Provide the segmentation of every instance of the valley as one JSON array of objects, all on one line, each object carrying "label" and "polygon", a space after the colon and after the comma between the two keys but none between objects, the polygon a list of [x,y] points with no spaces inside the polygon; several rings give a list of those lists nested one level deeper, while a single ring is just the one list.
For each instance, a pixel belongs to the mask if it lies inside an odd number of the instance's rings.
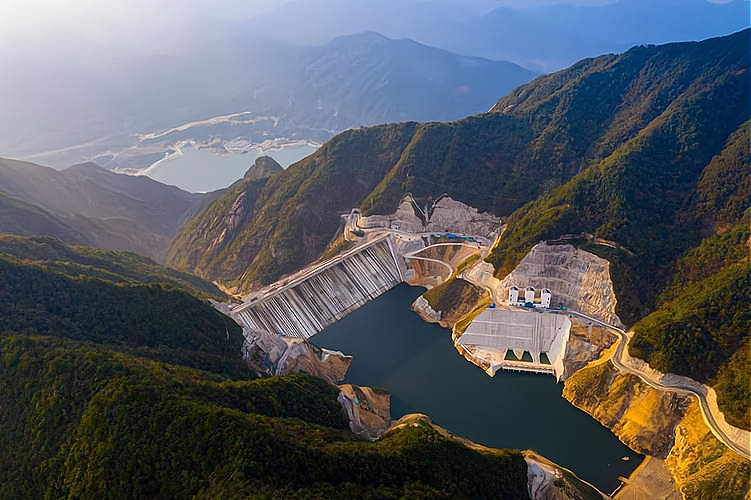
[{"label": "valley", "polygon": [[[414,327],[409,327],[392,313],[383,316],[390,318],[383,324],[377,327],[374,318],[384,313],[370,313],[367,320],[342,319],[350,314],[357,319],[361,313],[353,314],[353,310],[374,299],[373,295],[359,295],[357,289],[363,285],[337,285],[335,281],[325,287],[317,286],[308,290],[306,297],[276,299],[276,305],[270,308],[264,305],[266,318],[261,323],[259,317],[243,311],[304,283],[309,278],[330,267],[353,258],[371,245],[387,239],[390,255],[383,260],[398,265],[398,270],[393,273],[394,280],[387,287],[395,285],[399,280],[440,288],[442,284],[465,278],[487,290],[487,294],[494,302],[492,307],[505,308],[509,287],[529,283],[530,270],[537,266],[532,273],[535,285],[550,283],[557,300],[562,300],[560,313],[580,325],[588,325],[590,338],[593,325],[603,328],[616,338],[615,342],[598,357],[592,357],[596,351],[590,347],[590,357],[585,359],[584,371],[590,369],[586,362],[593,366],[611,363],[624,376],[635,375],[649,387],[662,391],[679,395],[688,394],[698,399],[705,425],[715,437],[732,451],[749,461],[749,432],[728,425],[713,396],[708,402],[707,393],[713,390],[690,379],[657,373],[644,362],[630,357],[626,348],[631,335],[617,325],[622,324],[614,312],[615,302],[612,298],[612,291],[607,264],[593,255],[566,245],[549,245],[537,250],[539,257],[533,257],[534,249],[505,280],[497,281],[482,260],[472,259],[473,251],[482,256],[488,255],[489,247],[478,243],[469,244],[461,242],[483,240],[487,236],[460,235],[449,233],[423,232],[432,222],[411,221],[407,207],[419,208],[408,195],[400,204],[400,212],[382,218],[362,217],[356,209],[346,216],[347,222],[344,231],[349,233],[348,240],[355,240],[354,246],[335,257],[302,270],[278,283],[270,285],[267,290],[259,290],[246,297],[243,305],[235,307],[231,313],[249,332],[260,331],[285,336],[308,336],[316,345],[354,355],[353,363],[340,380],[373,386],[384,387],[392,393],[392,409],[397,412],[403,403],[411,405],[417,400],[422,401],[419,412],[432,407],[431,398],[421,398],[412,390],[406,400],[403,394],[405,385],[414,384],[411,380],[420,379],[430,370],[425,363],[437,359],[433,353],[420,364],[421,355],[417,353],[405,355],[406,338],[415,335]],[[461,344],[478,315],[487,305],[478,308],[472,304],[449,322],[441,321],[448,311],[434,311],[416,291],[413,308],[418,307],[420,315],[427,322],[439,322],[445,327],[452,328],[452,338],[456,350],[471,362],[486,370],[492,378],[498,371],[544,373],[553,373],[538,361],[525,360],[520,351],[513,350],[518,361],[499,361],[491,370],[485,353]],[[509,438],[499,429],[492,431],[487,427],[484,436],[477,433],[478,419],[443,416],[444,410],[435,409],[428,412],[441,424],[445,418],[454,423],[449,427],[462,430],[464,425],[470,426],[461,433],[473,440],[493,445],[500,434],[507,443]],[[301,335],[289,320],[302,317],[309,321],[316,315],[293,310],[306,302],[316,305],[317,312],[332,308],[325,303],[348,304],[328,322],[322,323]],[[441,226],[448,230],[464,229],[469,220],[483,220],[471,206],[453,210],[454,220],[442,215]],[[582,474],[592,468],[560,450],[552,451],[546,445],[538,444],[534,449]],[[615,479],[629,474],[631,470],[607,478],[599,472],[583,476],[607,491],[616,491]],[[395,349],[401,351],[398,356],[403,362],[420,366],[421,376],[405,373],[406,367],[393,367],[390,359],[396,354],[388,352]],[[594,279],[582,280],[583,275],[555,269],[563,265],[562,269],[585,269],[600,267],[596,272],[604,275]],[[446,387],[445,377],[446,361],[434,364],[442,368],[441,375],[434,374],[427,377],[431,386]],[[560,353],[555,355],[556,363],[570,364],[572,360],[567,355],[568,334]],[[578,378],[577,371],[563,365],[554,372],[558,380],[565,371],[565,378]],[[365,267],[365,274],[353,279],[367,282],[381,271]],[[557,409],[556,423],[567,427],[574,436],[576,424],[561,422],[561,410]],[[369,359],[370,371],[362,374],[357,369],[363,362],[358,359],[364,356]],[[601,285],[599,280],[605,280],[610,291],[603,296],[596,295]],[[577,259],[572,263],[560,258],[573,250]],[[453,255],[448,249],[466,247],[467,252]],[[441,243],[448,235],[461,241],[452,243]],[[390,341],[384,337],[385,332],[394,332],[395,338]],[[577,305],[598,316],[593,316],[576,310]],[[472,393],[477,397],[477,382],[467,383],[473,387]],[[462,303],[451,303],[451,309],[461,309]],[[384,345],[380,349],[372,345],[370,339]],[[533,417],[526,415],[514,418],[528,421]],[[490,224],[498,228],[500,223],[489,218]],[[594,451],[587,454],[588,462],[596,455]],[[404,378],[394,378],[394,374],[405,372]],[[400,306],[390,305],[384,307],[392,311]],[[422,349],[420,342],[415,342],[413,349]],[[637,475],[628,483],[639,484]],[[419,392],[429,392],[433,390],[423,386]],[[616,325],[603,321],[600,317],[606,317]],[[506,374],[503,386],[510,384]],[[467,407],[468,403],[450,407]],[[434,257],[419,257],[423,253],[430,255]],[[542,409],[542,413],[550,413],[550,409]],[[529,435],[525,440],[535,442]],[[380,287],[376,296],[385,290]],[[461,213],[466,219],[455,217]],[[355,234],[358,230],[362,235],[358,238]],[[405,228],[409,228],[418,232],[412,233]],[[383,354],[374,356],[379,349]],[[569,386],[566,381],[564,395]],[[430,275],[430,268],[437,274]],[[365,243],[356,243],[361,238]],[[556,310],[548,314],[555,316]]]},{"label": "valley", "polygon": [[[751,257],[750,29],[698,41],[632,44],[632,48],[584,59],[544,76],[506,62],[461,55],[368,30],[313,45],[286,42],[242,23],[201,21],[175,54],[168,38],[144,58],[90,44],[91,50],[113,55],[103,66],[11,72],[0,84],[0,96],[20,119],[0,118],[0,153],[22,159],[0,158],[0,474],[0,498],[445,498],[744,500],[751,494]],[[445,35],[448,46],[469,26],[505,25],[504,11],[521,24],[533,18],[509,8],[438,23],[457,30]],[[585,18],[597,12],[631,12],[635,3],[579,7]],[[574,51],[564,35],[545,62]],[[302,39],[322,29],[311,19],[297,34]],[[616,27],[598,46],[618,46]],[[542,18],[557,8],[526,6]],[[436,13],[461,8],[440,3]],[[581,51],[595,42],[582,38]]]}]

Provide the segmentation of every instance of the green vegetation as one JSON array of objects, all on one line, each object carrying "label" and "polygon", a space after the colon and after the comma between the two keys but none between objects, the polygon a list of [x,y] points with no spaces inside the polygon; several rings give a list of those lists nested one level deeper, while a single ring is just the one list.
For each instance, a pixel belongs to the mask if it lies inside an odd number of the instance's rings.
[{"label": "green vegetation", "polygon": [[68,245],[52,237],[41,236],[25,237],[0,233],[0,254],[14,256],[23,263],[36,265],[50,271],[73,278],[87,277],[98,278],[120,284],[133,283],[160,284],[164,287],[178,289],[200,297],[222,300],[226,299],[226,295],[213,284],[195,276],[160,265],[149,259],[130,252],[109,250],[81,245]]},{"label": "green vegetation", "polygon": [[[672,262],[717,225],[735,222],[749,195],[748,166],[748,61],[747,32],[703,42],[634,48],[622,55],[610,55],[584,61],[564,71],[538,78],[499,101],[490,113],[450,123],[394,124],[343,132],[312,155],[256,187],[244,180],[185,225],[171,247],[169,262],[177,267],[248,289],[253,282],[268,283],[321,257],[340,225],[339,214],[359,205],[364,213],[393,213],[400,198],[409,191],[420,203],[444,193],[467,204],[503,217],[513,213],[503,240],[490,259],[501,276],[511,270],[535,242],[582,231],[622,244],[637,256],[618,255],[613,267],[624,274],[618,277],[619,315],[629,325],[654,308],[656,295],[670,275]],[[247,191],[243,215],[228,226],[227,219],[243,190]]]},{"label": "green vegetation", "polygon": [[335,387],[315,378],[297,375],[253,381],[216,383],[200,372],[102,351],[93,351],[78,345],[31,338],[10,338],[3,340],[0,379],[8,390],[2,395],[2,470],[6,472],[0,491],[2,498],[30,498],[45,495],[52,498],[241,498],[380,498],[405,495],[424,498],[525,498],[526,486],[526,465],[518,452],[477,453],[445,438],[429,428],[407,428],[393,433],[376,443],[363,442],[347,431]]},{"label": "green vegetation", "polygon": [[675,262],[673,274],[668,284],[660,294],[658,302],[663,303],[671,300],[680,294],[689,285],[710,277],[728,266],[748,259],[751,230],[747,224],[739,224],[722,233],[714,235],[703,240],[700,245],[689,250]]},{"label": "green vegetation", "polygon": [[737,427],[751,430],[751,374],[749,370],[751,363],[751,340],[748,336],[743,343],[731,357],[729,361],[720,367],[714,380],[714,387],[718,395],[718,406],[723,413],[727,422]]},{"label": "green vegetation", "polygon": [[238,376],[249,376],[241,357],[242,334],[239,326],[207,304],[184,292],[166,289],[159,285],[127,284],[119,286],[99,279],[84,277],[75,279],[58,272],[47,270],[38,265],[24,263],[11,256],[0,254],[0,329],[0,335],[19,334],[52,336],[108,345],[120,350],[150,358]]},{"label": "green vegetation", "polygon": [[283,172],[262,180],[243,179],[234,184],[228,191],[182,227],[172,244],[167,261],[170,265],[247,288],[254,280],[269,284],[283,275],[296,270],[320,257],[341,225],[340,214],[360,204],[398,158],[415,131],[416,123],[406,123],[346,131],[322,146],[317,152],[291,166]]},{"label": "green vegetation", "polygon": [[[684,94],[639,134],[601,162],[587,169],[550,195],[531,202],[510,217],[504,237],[488,259],[496,266],[498,277],[507,274],[536,242],[568,233],[587,232],[623,245],[634,253],[635,257],[604,247],[592,247],[592,251],[612,261],[611,273],[619,300],[617,312],[625,324],[631,324],[655,307],[657,295],[670,277],[673,263],[684,252],[700,243],[705,216],[692,207],[698,195],[697,186],[706,167],[716,153],[723,150],[725,140],[746,124],[745,112],[734,108],[720,109],[715,103],[720,96],[733,96],[743,102],[749,102],[747,85],[741,76],[731,74],[702,86],[696,95]],[[749,176],[747,167],[738,174]],[[685,129],[690,122],[690,133]]]},{"label": "green vegetation", "polygon": [[[702,42],[636,47],[623,54],[587,59],[563,71],[538,78],[501,99],[489,113],[452,123],[398,124],[346,132],[334,138],[318,152],[279,175],[264,187],[264,203],[251,223],[233,240],[231,251],[218,257],[222,270],[205,274],[230,280],[245,288],[256,279],[266,282],[319,257],[339,226],[338,214],[358,204],[364,213],[392,213],[403,193],[411,192],[420,203],[444,193],[475,207],[508,217],[505,234],[488,258],[500,278],[512,270],[536,242],[584,232],[621,245],[630,251],[585,243],[586,249],[610,261],[611,276],[618,299],[616,312],[628,327],[653,312],[638,328],[631,351],[657,368],[686,374],[718,385],[721,404],[733,409],[729,418],[736,422],[745,417],[745,405],[739,402],[742,377],[730,364],[744,338],[738,331],[748,326],[740,304],[748,304],[739,275],[732,290],[716,276],[748,254],[748,201],[751,197],[749,97],[749,30],[735,34]],[[451,280],[425,294],[434,309],[445,310],[450,299],[462,301],[465,287]],[[714,320],[717,304],[734,296],[738,301],[721,309]],[[713,278],[718,290],[711,293],[707,287]]]},{"label": "green vegetation", "polygon": [[748,383],[747,364],[748,339],[751,339],[751,314],[747,305],[751,302],[751,264],[747,261],[734,264],[708,278],[689,285],[683,292],[635,325],[633,337],[629,345],[630,354],[648,360],[651,366],[659,370],[688,376],[703,382],[717,382],[718,400],[722,407],[728,421],[745,428],[751,428],[749,413],[751,406],[751,387]]},{"label": "green vegetation", "polygon": [[[58,240],[9,238],[9,249],[29,248],[28,260],[6,253],[0,254],[0,419],[0,498],[400,498],[526,498],[526,465],[520,452],[497,450],[480,454],[426,426],[400,428],[376,443],[364,442],[348,431],[348,423],[337,398],[339,388],[303,374],[252,380],[241,357],[242,335],[238,326],[205,303],[183,291],[138,283],[116,271],[133,256],[59,244]],[[81,268],[87,272],[72,277],[72,270]],[[116,276],[116,284],[97,275]]]},{"label": "green vegetation", "polygon": [[749,486],[749,479],[751,475],[751,465],[749,461],[731,452],[727,451],[715,460],[703,465],[696,473],[689,477],[682,489],[683,494],[685,498],[700,499],[730,499],[744,500],[748,498]]}]

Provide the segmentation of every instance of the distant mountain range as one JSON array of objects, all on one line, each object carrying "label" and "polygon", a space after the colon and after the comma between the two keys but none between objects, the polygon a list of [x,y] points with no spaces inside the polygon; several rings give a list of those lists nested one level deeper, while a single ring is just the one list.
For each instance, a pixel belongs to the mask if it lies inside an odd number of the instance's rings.
[{"label": "distant mountain range", "polygon": [[212,199],[212,195],[191,194],[172,186],[167,186],[144,176],[131,176],[113,173],[93,164],[79,165],[60,171],[26,162],[0,158],[0,232],[9,232],[24,235],[50,235],[71,243],[83,243],[105,248],[129,250],[162,262],[172,238],[184,221],[199,210],[205,202]]},{"label": "distant mountain range", "polygon": [[276,9],[246,21],[226,22],[214,28],[225,30],[252,30],[260,35],[296,43],[324,43],[332,37],[369,30],[376,30],[392,38],[410,38],[457,53],[510,61],[543,72],[552,72],[570,65],[581,59],[611,52],[622,52],[635,45],[697,40],[728,34],[749,27],[749,6],[747,1],[712,2],[704,0],[621,0],[580,2],[515,0],[477,1],[468,2],[447,0],[404,0],[397,2],[352,2],[345,0],[292,0],[280,4]]},{"label": "distant mountain range", "polygon": [[[485,111],[502,95],[537,75],[512,63],[457,55],[408,40],[392,40],[373,32],[341,37],[321,46],[292,46],[245,33],[199,33],[180,54],[139,58],[105,66],[106,71],[60,69],[55,66],[30,66],[27,61],[3,58],[7,67],[24,66],[24,71],[8,73],[0,82],[0,101],[6,103],[0,122],[0,150],[3,154],[57,167],[90,160],[111,168],[144,168],[169,152],[178,141],[194,140],[201,145],[224,151],[224,144],[234,139],[257,144],[270,139],[324,141],[343,129],[387,122],[413,120],[450,120]],[[158,133],[191,122],[239,112],[252,112],[234,118],[184,127],[165,134]]]}]

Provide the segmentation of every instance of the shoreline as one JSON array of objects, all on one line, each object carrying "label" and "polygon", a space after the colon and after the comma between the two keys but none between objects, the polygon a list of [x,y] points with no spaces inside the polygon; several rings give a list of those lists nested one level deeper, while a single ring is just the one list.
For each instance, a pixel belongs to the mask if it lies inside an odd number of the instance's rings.
[{"label": "shoreline", "polygon": [[319,148],[323,145],[315,141],[305,139],[299,140],[275,139],[265,141],[261,143],[253,143],[242,149],[228,149],[223,145],[219,147],[211,143],[201,143],[191,139],[187,139],[167,147],[163,157],[143,169],[113,169],[114,172],[128,175],[139,176],[149,176],[155,172],[162,163],[172,160],[184,155],[183,148],[189,146],[196,151],[204,150],[217,157],[226,157],[250,153],[254,153],[262,156],[271,153],[279,152],[289,149],[303,147]]}]

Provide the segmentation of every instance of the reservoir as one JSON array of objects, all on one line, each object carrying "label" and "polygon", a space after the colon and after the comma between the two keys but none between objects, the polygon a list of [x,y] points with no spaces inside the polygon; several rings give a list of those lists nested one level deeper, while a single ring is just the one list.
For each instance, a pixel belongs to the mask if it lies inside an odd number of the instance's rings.
[{"label": "reservoir", "polygon": [[408,413],[426,413],[437,424],[456,434],[487,446],[502,448],[531,449],[567,468],[607,493],[613,492],[619,483],[618,476],[627,477],[641,462],[642,456],[632,451],[589,415],[573,406],[561,396],[563,386],[549,375],[500,371],[492,378],[460,356],[453,346],[450,331],[439,326],[427,323],[408,308],[424,289],[401,284],[311,338],[315,345],[344,352],[354,358],[345,382],[367,386],[384,388],[391,392],[391,417],[397,419]]},{"label": "reservoir", "polygon": [[258,156],[271,156],[284,168],[316,151],[316,147],[308,145],[286,147],[277,151],[260,153],[253,151],[244,153],[219,156],[205,149],[195,149],[189,146],[182,147],[182,154],[161,162],[149,175],[153,179],[169,185],[173,185],[190,192],[208,192],[227,187],[237,180],[243,177]]}]

